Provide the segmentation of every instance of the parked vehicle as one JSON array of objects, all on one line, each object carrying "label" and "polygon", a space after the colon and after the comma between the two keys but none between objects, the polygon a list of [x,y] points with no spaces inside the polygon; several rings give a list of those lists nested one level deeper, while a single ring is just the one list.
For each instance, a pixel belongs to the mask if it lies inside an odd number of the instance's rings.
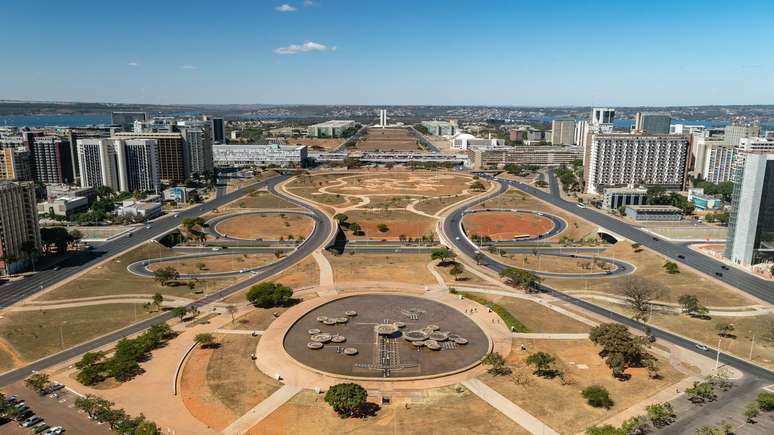
[{"label": "parked vehicle", "polygon": [[576,206],[580,208],[585,209],[586,207],[587,206],[583,203],[578,202],[577,204],[576,202]]},{"label": "parked vehicle", "polygon": [[22,427],[31,427],[36,425],[40,422],[43,421],[43,418],[37,415],[34,415],[24,420],[21,424]]},{"label": "parked vehicle", "polygon": [[53,383],[49,388],[49,392],[54,392],[62,389],[66,386],[60,383]]},{"label": "parked vehicle", "polygon": [[34,427],[31,432],[34,434],[37,434],[47,430],[51,427],[51,426],[44,422],[43,422],[37,426]]},{"label": "parked vehicle", "polygon": [[49,429],[45,431],[43,435],[59,435],[63,433],[65,429],[61,426],[57,426]]}]

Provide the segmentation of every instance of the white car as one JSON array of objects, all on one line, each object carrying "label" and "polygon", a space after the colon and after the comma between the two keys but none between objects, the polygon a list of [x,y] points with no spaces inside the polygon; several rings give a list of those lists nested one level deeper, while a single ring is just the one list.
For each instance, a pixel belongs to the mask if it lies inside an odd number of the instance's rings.
[{"label": "white car", "polygon": [[147,225],[146,224],[145,229],[151,229],[152,228],[151,225]]},{"label": "white car", "polygon": [[709,350],[708,347],[705,346],[701,344],[696,344],[695,347],[699,350],[705,352],[707,352]]},{"label": "white car", "polygon": [[33,415],[22,422],[21,426],[26,428],[35,425],[43,420],[42,417],[41,417],[37,415]]},{"label": "white car", "polygon": [[63,433],[64,432],[64,428],[60,426],[56,426],[49,429],[45,432],[44,431],[44,435],[59,435]]}]

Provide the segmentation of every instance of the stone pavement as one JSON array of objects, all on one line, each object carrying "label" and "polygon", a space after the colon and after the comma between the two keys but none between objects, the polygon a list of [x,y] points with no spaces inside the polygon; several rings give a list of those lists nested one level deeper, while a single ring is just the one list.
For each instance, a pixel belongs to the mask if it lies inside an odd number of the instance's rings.
[{"label": "stone pavement", "polygon": [[299,387],[286,384],[282,387],[242,416],[221,432],[226,435],[239,435],[245,433],[250,429],[285,403],[303,389]]}]

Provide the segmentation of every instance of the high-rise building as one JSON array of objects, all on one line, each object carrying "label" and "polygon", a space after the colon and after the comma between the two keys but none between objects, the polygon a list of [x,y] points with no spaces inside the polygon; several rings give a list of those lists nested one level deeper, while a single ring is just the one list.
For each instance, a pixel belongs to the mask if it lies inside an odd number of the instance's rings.
[{"label": "high-rise building", "polygon": [[609,124],[613,124],[615,116],[615,108],[592,108],[591,123],[594,125]]},{"label": "high-rise building", "polygon": [[0,180],[7,180],[30,181],[33,179],[32,172],[30,151],[26,148],[14,148],[10,147],[6,148],[0,147]]},{"label": "high-rise building", "polygon": [[152,139],[129,139],[127,140],[114,140],[113,144],[116,150],[117,165],[120,190],[127,192],[147,192],[152,191],[158,194],[161,190],[157,141]]},{"label": "high-rise building", "polygon": [[36,203],[35,187],[33,182],[22,182],[0,181],[0,274],[6,275],[21,271],[28,265],[33,255],[41,250],[41,242]]},{"label": "high-rise building", "polygon": [[713,183],[721,183],[731,180],[733,166],[736,154],[736,147],[721,143],[708,143],[705,148],[705,157],[703,160],[704,165],[700,174],[704,179]]},{"label": "high-rise building", "polygon": [[727,125],[724,130],[724,135],[725,143],[732,146],[738,146],[743,138],[755,138],[760,136],[761,130],[759,126],[733,125]]},{"label": "high-rise building", "polygon": [[608,187],[618,187],[630,185],[659,185],[665,188],[683,190],[686,181],[689,146],[688,138],[681,135],[664,135],[614,134],[593,134],[590,146],[587,147],[584,162],[584,174],[587,193],[596,194]]},{"label": "high-rise building", "polygon": [[34,137],[30,149],[33,161],[33,174],[36,181],[46,184],[53,184],[72,183],[74,179],[70,146],[67,140],[53,136]]},{"label": "high-rise building", "polygon": [[116,133],[115,139],[155,139],[158,147],[159,175],[162,181],[169,183],[178,183],[184,181],[189,174],[189,164],[186,160],[185,143],[184,137],[179,133]]},{"label": "high-rise building", "polygon": [[225,143],[226,139],[225,127],[225,123],[223,118],[211,118],[212,130],[212,135],[211,135],[213,143],[221,144]]},{"label": "high-rise building", "polygon": [[637,112],[635,116],[635,126],[634,128],[636,132],[647,134],[670,134],[671,115],[663,112]]},{"label": "high-rise building", "polygon": [[381,109],[380,112],[380,126],[383,128],[387,126],[387,113],[386,109]]},{"label": "high-rise building", "polygon": [[179,131],[185,139],[184,157],[188,165],[187,170],[187,174],[201,174],[205,172],[212,172],[213,167],[212,146],[213,148],[212,133],[212,127],[209,121],[185,121],[185,126],[179,126]]},{"label": "high-rise building", "polygon": [[112,140],[108,139],[79,139],[77,143],[78,157],[81,175],[80,179],[82,187],[95,187],[106,186],[116,191],[120,191],[120,185],[118,171],[118,164],[116,156],[116,151]]},{"label": "high-rise building", "polygon": [[735,263],[747,266],[774,260],[774,152],[759,149],[747,151],[743,164],[735,169],[731,213],[729,219],[728,233],[725,250],[725,256]]},{"label": "high-rise building", "polygon": [[146,121],[147,117],[146,113],[142,112],[111,112],[111,122],[113,125],[117,125],[121,127],[123,131],[128,132],[133,131],[134,123],[136,121]]},{"label": "high-rise building", "polygon": [[560,118],[552,120],[552,126],[551,141],[553,145],[571,145],[575,144],[575,133],[576,121],[571,118]]}]

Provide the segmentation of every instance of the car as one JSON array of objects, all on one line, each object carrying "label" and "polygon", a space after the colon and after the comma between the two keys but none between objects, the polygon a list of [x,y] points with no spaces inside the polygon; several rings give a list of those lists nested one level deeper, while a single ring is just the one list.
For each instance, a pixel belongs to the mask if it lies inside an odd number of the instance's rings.
[{"label": "car", "polygon": [[21,424],[22,427],[31,427],[36,425],[40,422],[43,421],[43,418],[37,415],[34,415],[24,420]]},{"label": "car", "polygon": [[27,407],[25,407],[15,418],[16,422],[20,422],[34,415],[34,412]]},{"label": "car", "polygon": [[15,408],[20,409],[26,406],[26,402],[22,400],[14,405]]},{"label": "car", "polygon": [[127,237],[131,238],[132,237],[132,233],[128,233],[127,236]]},{"label": "car", "polygon": [[174,218],[178,218],[179,216],[179,214],[177,213],[173,215]]},{"label": "car", "polygon": [[62,389],[66,386],[64,384],[58,383],[53,383],[49,388],[49,392],[54,392]]},{"label": "car", "polygon": [[652,237],[652,240],[655,241],[661,241],[656,237]]},{"label": "car", "polygon": [[146,224],[145,229],[150,229],[153,227],[151,225],[147,225]]},{"label": "car", "polygon": [[53,271],[57,271],[60,270],[60,266],[55,266],[54,268],[53,266]]},{"label": "car", "polygon": [[239,273],[245,273],[245,269],[241,269],[240,268]]},{"label": "car", "polygon": [[215,251],[219,251],[222,249],[219,247],[214,247],[210,250]]},{"label": "car", "polygon": [[59,435],[63,433],[65,429],[61,426],[56,426],[51,428],[50,428],[44,432],[44,435]]},{"label": "car", "polygon": [[18,402],[18,398],[16,395],[12,395],[6,398],[6,403],[10,405],[13,405]]},{"label": "car", "polygon": [[577,204],[576,202],[576,206],[580,208],[585,209],[586,207],[586,205],[582,203],[578,202]]},{"label": "car", "polygon": [[680,254],[676,256],[678,257],[677,258],[681,259],[685,259],[685,256],[681,254]]},{"label": "car", "polygon": [[721,268],[725,270],[729,270],[729,267],[725,265],[722,265]]},{"label": "car", "polygon": [[34,427],[31,432],[34,434],[40,433],[50,428],[50,427],[51,426],[44,422],[43,422],[37,426]]},{"label": "car", "polygon": [[719,277],[723,277],[723,273],[719,272],[715,272],[715,275]]},{"label": "car", "polygon": [[699,350],[705,352],[709,351],[709,349],[707,346],[700,344],[696,344],[695,347]]},{"label": "car", "polygon": [[459,241],[460,239],[460,237],[458,236],[454,238],[456,239],[455,240]]},{"label": "car", "polygon": [[656,337],[652,335],[648,335],[650,336],[647,336],[647,340],[651,343],[655,342],[656,341]]}]

